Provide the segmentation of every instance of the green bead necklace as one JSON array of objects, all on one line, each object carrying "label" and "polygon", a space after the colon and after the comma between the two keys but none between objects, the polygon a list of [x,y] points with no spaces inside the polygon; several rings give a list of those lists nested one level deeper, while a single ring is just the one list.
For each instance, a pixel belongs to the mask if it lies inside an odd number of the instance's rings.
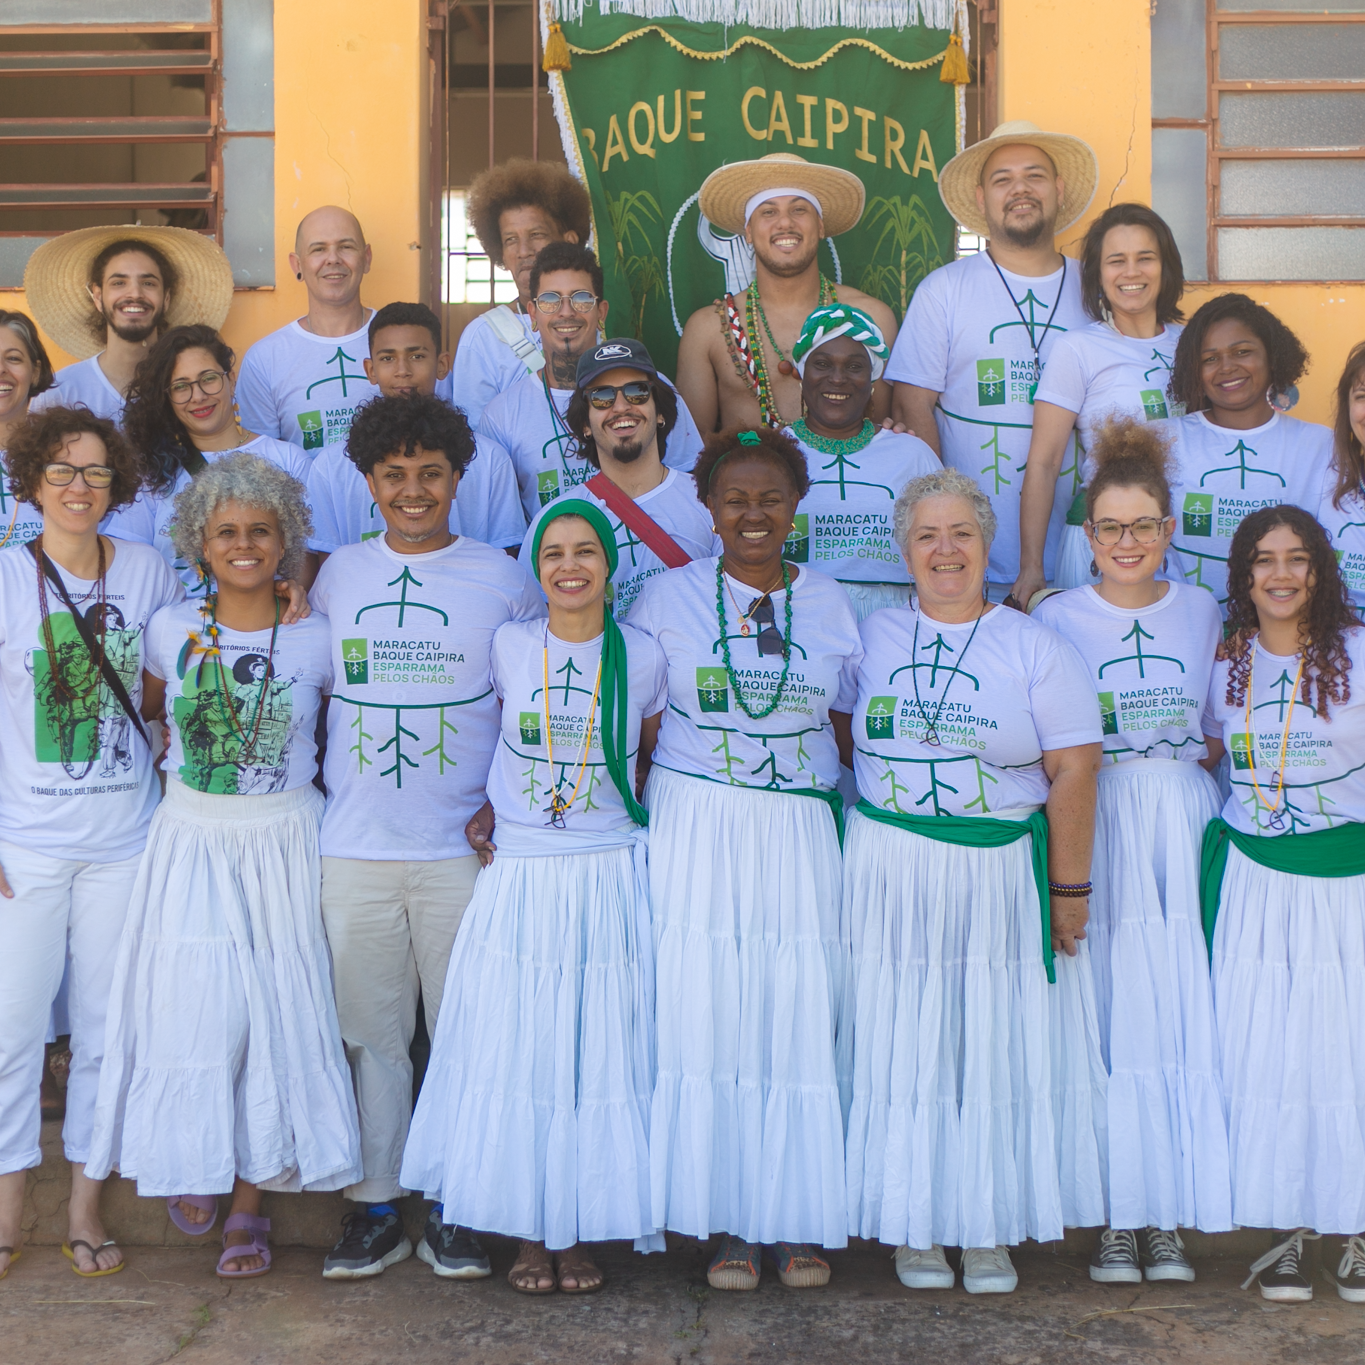
[{"label": "green bead necklace", "polygon": [[787,680],[791,661],[792,614],[791,573],[786,561],[782,562],[782,578],[785,597],[785,624],[783,642],[783,667],[773,699],[762,710],[752,710],[744,696],[731,659],[724,599],[725,591],[723,557],[717,559],[717,610],[724,666],[739,707],[752,720],[761,720],[771,714],[781,701]]},{"label": "green bead necklace", "polygon": [[876,428],[870,419],[865,418],[858,435],[847,439],[838,439],[821,436],[810,429],[803,417],[792,423],[792,430],[800,441],[817,451],[837,456],[844,456],[859,452],[869,444],[876,433]]}]

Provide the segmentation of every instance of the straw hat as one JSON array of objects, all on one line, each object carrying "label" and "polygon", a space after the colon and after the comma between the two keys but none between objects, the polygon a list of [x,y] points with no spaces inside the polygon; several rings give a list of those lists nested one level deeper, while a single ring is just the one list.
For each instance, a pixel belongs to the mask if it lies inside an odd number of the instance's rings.
[{"label": "straw hat", "polygon": [[1015,120],[997,125],[989,137],[965,149],[942,167],[939,179],[940,196],[953,217],[968,231],[984,237],[989,235],[986,219],[977,206],[976,193],[985,163],[994,151],[1005,145],[1029,145],[1039,147],[1051,158],[1064,185],[1063,203],[1055,229],[1059,233],[1083,216],[1095,192],[1098,179],[1097,158],[1089,144],[1075,136],[1045,132],[1028,120]]},{"label": "straw hat", "polygon": [[745,204],[756,194],[769,187],[776,189],[784,187],[810,191],[820,202],[825,232],[832,237],[853,228],[861,218],[865,200],[864,186],[857,176],[841,168],[810,162],[799,156],[788,153],[775,153],[758,159],[731,163],[712,172],[703,183],[700,192],[700,211],[713,224],[727,232],[742,234],[745,229]]},{"label": "straw hat", "polygon": [[146,241],[171,262],[179,278],[171,297],[167,317],[167,327],[198,323],[220,328],[227,317],[233,294],[232,269],[224,253],[213,239],[190,230],[173,227],[127,224],[74,229],[46,242],[31,255],[23,278],[28,305],[43,331],[63,350],[81,360],[103,349],[88,325],[95,308],[87,289],[91,264],[105,247],[120,240]]}]

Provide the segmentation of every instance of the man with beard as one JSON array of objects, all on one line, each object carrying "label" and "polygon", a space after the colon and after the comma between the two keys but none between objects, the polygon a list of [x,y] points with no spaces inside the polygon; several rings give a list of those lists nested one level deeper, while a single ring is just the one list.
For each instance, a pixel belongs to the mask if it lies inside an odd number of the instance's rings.
[{"label": "man with beard", "polygon": [[78,362],[57,372],[56,384],[33,400],[30,410],[35,413],[54,406],[84,407],[100,417],[119,422],[135,371],[161,334],[173,327],[198,323],[220,329],[232,302],[233,281],[230,264],[218,244],[201,234],[177,228],[121,225],[80,229],[50,240],[32,254],[24,275],[28,301],[41,329]]},{"label": "man with beard", "polygon": [[[717,228],[742,236],[753,247],[755,278],[747,290],[694,312],[685,326],[679,350],[679,388],[703,432],[762,423],[779,430],[802,416],[801,383],[789,356],[808,315],[818,307],[838,302],[859,308],[872,318],[890,343],[896,336],[895,318],[888,306],[856,289],[823,277],[817,260],[820,240],[854,228],[862,216],[865,189],[857,176],[840,168],[810,163],[793,154],[779,153],[724,166],[708,176],[700,191],[700,213]],[[890,385],[877,383],[867,416],[878,424],[890,411]]]},{"label": "man with beard", "polygon": [[[600,506],[615,532],[619,563],[611,581],[612,613],[618,621],[625,619],[645,580],[681,563],[719,553],[722,547],[691,479],[664,465],[660,451],[678,420],[679,396],[660,377],[648,351],[639,340],[617,337],[595,347],[578,361],[577,382],[565,415],[565,424],[577,434],[577,452],[591,467],[590,476],[574,496],[589,498]],[[519,558],[529,574],[535,574],[532,552],[540,522],[553,512],[553,503],[541,508],[526,535]]]},{"label": "man with beard", "polygon": [[[895,385],[893,416],[931,446],[946,465],[972,476],[991,501],[999,524],[989,555],[988,590],[993,601],[1005,601],[1019,570],[1019,504],[1032,427],[1034,392],[1053,343],[1063,332],[1088,325],[1081,300],[1079,267],[1056,251],[1054,236],[1079,219],[1093,197],[1098,171],[1094,151],[1078,137],[1044,132],[1028,121],[1007,122],[944,166],[938,183],[942,200],[962,227],[989,240],[985,250],[949,263],[928,275],[917,287],[885,374]],[[1073,466],[1062,470],[1047,537],[1044,568],[1049,581],[1066,511],[1073,494]]]}]

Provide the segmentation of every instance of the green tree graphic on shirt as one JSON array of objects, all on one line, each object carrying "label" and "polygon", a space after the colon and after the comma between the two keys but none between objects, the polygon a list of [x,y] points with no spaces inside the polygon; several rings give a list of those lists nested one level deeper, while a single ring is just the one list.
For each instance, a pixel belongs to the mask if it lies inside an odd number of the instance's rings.
[{"label": "green tree graphic on shirt", "polygon": [[1143,641],[1154,642],[1156,637],[1143,629],[1140,620],[1134,619],[1132,627],[1127,634],[1121,637],[1121,642],[1134,641],[1134,653],[1110,660],[1100,665],[1097,675],[1102,680],[1106,669],[1130,662],[1136,663],[1139,680],[1147,678],[1147,665],[1159,661],[1175,664],[1182,674],[1186,671],[1182,662],[1173,656],[1150,653],[1144,654],[1142,646]]},{"label": "green tree graphic on shirt", "polygon": [[369,382],[362,368],[351,372],[346,369],[347,364],[358,365],[357,358],[349,355],[339,344],[332,356],[325,362],[326,366],[336,365],[336,373],[327,375],[307,386],[305,393],[305,399],[311,399],[314,390],[332,383],[340,383],[342,397],[350,397],[350,392],[347,387],[347,381],[359,381],[368,386]]},{"label": "green tree graphic on shirt", "polygon": [[1278,473],[1272,470],[1253,467],[1248,461],[1248,457],[1258,457],[1258,452],[1239,439],[1234,447],[1226,453],[1224,457],[1234,461],[1231,465],[1208,469],[1200,478],[1200,487],[1204,486],[1206,479],[1216,474],[1229,473],[1237,473],[1239,488],[1245,491],[1249,475],[1274,479],[1282,489],[1287,486],[1284,478]]}]

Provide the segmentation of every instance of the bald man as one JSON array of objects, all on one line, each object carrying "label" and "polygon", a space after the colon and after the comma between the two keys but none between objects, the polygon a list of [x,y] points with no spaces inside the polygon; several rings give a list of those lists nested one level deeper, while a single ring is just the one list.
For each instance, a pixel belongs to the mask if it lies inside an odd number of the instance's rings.
[{"label": "bald man", "polygon": [[369,353],[368,324],[373,312],[360,301],[362,283],[371,266],[371,250],[358,219],[346,209],[326,205],[307,214],[298,225],[289,267],[307,290],[308,313],[251,345],[242,361],[236,390],[241,423],[246,429],[296,444],[312,458],[324,445],[344,442],[356,407],[380,392],[365,376],[364,361]]}]

